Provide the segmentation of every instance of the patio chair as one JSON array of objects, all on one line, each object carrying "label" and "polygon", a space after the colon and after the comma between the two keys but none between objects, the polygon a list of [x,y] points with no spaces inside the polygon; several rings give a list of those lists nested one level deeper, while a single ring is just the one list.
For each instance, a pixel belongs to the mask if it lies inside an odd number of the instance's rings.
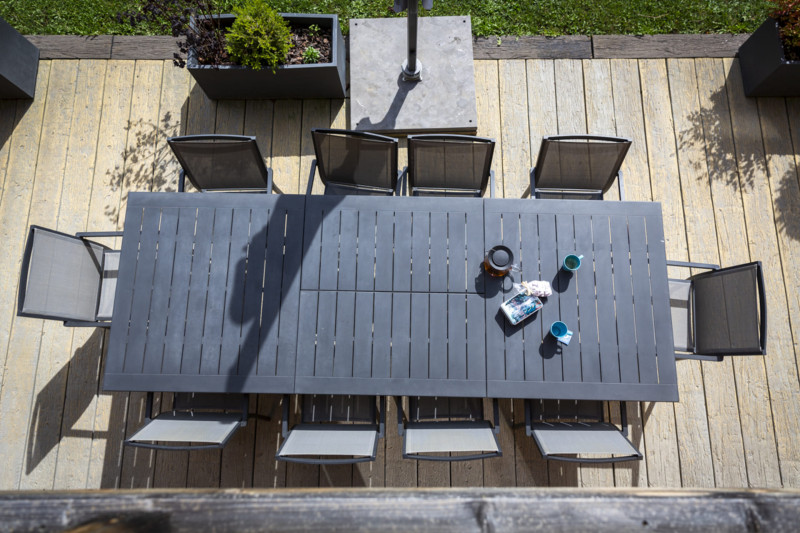
[{"label": "patio chair", "polygon": [[125,445],[160,450],[183,450],[216,449],[222,448],[239,428],[246,426],[248,414],[249,399],[247,394],[200,393],[175,393],[173,397],[173,405],[172,409],[153,416],[153,392],[147,392],[145,422],[137,432],[125,441]]},{"label": "patio chair", "polygon": [[313,159],[307,187],[307,194],[311,194],[315,174],[318,168],[321,181],[325,186],[324,194],[345,195],[374,195],[389,196],[400,193],[401,184],[398,169],[398,141],[394,138],[371,133],[346,130],[314,128],[312,134],[316,159]]},{"label": "patio chair", "polygon": [[184,192],[186,176],[197,191],[218,191],[272,192],[273,184],[272,168],[266,167],[254,136],[207,134],[205,135],[191,135],[167,138],[167,141],[182,167],[179,174],[178,192]]},{"label": "patio chair", "polygon": [[721,361],[725,355],[766,355],[767,319],[765,288],[761,262],[754,262],[720,269],[717,265],[674,261],[667,261],[668,265],[696,268],[711,269],[685,279],[669,279],[670,301],[675,349],[677,358]]},{"label": "patio chair", "polygon": [[589,135],[561,135],[543,137],[535,167],[530,171],[531,198],[589,199],[603,199],[604,193],[608,191],[616,179],[619,185],[620,200],[624,200],[624,190],[620,168],[632,141],[626,138]]},{"label": "patio chair", "polygon": [[376,411],[376,396],[300,395],[299,400],[301,404],[301,423],[289,430],[289,396],[284,397],[283,408],[282,433],[284,440],[276,455],[276,459],[289,462],[326,465],[335,464],[347,464],[374,461],[377,453],[377,443],[385,434],[385,397],[379,397],[380,406]]},{"label": "patio chair", "polygon": [[82,232],[74,236],[34,225],[30,229],[22,261],[19,288],[17,315],[21,316],[64,321],[65,326],[109,327],[113,309],[119,259],[119,252],[86,238],[120,236],[123,232]]},{"label": "patio chair", "polygon": [[525,400],[525,419],[526,435],[533,437],[544,459],[572,462],[595,463],[612,463],[643,459],[638,449],[627,439],[627,415],[625,402],[620,402],[621,429],[605,420],[603,401],[571,400]]},{"label": "patio chair", "polygon": [[[401,399],[396,397],[398,431],[403,438],[403,457],[409,459],[443,461],[462,461],[496,457],[500,457],[502,453],[496,436],[499,431],[499,409],[497,400],[493,398],[493,416],[494,424],[484,419],[482,398],[409,397],[409,419],[405,421]],[[454,453],[462,455],[448,455]]]},{"label": "patio chair", "polygon": [[420,196],[456,196],[481,197],[489,186],[489,196],[494,198],[494,173],[491,166],[495,143],[494,139],[462,135],[427,134],[408,136],[408,175],[409,195]]}]

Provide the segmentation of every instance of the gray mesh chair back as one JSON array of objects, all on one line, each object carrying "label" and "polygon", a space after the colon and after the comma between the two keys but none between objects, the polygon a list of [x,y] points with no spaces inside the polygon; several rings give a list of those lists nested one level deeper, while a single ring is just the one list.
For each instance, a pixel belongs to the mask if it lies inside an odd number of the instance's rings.
[{"label": "gray mesh chair back", "polygon": [[246,426],[249,400],[247,394],[178,393],[174,394],[172,408],[153,416],[153,392],[148,392],[144,425],[125,441],[125,445],[152,449],[175,450],[218,449],[223,447],[240,427]]},{"label": "gray mesh chair back", "polygon": [[346,464],[373,461],[377,455],[377,442],[384,436],[385,420],[385,398],[380,398],[380,408],[376,409],[377,397],[371,396],[323,395],[301,395],[299,399],[301,410],[301,423],[296,425],[289,430],[289,413],[290,398],[286,395],[283,400],[283,411],[282,432],[284,440],[276,455],[277,460],[310,464]]},{"label": "gray mesh chair back", "polygon": [[103,321],[111,319],[119,253],[93,241],[36,226],[31,225],[22,262],[17,314],[23,316],[66,321],[66,325],[91,325],[108,326]]},{"label": "gray mesh chair back", "polygon": [[318,168],[321,181],[326,185],[325,194],[392,195],[396,193],[398,186],[398,139],[370,133],[330,129],[311,129],[316,158],[312,166],[308,184],[308,191],[310,195],[316,168]]},{"label": "gray mesh chair back", "polygon": [[208,134],[210,135],[191,135],[166,139],[182,167],[179,184],[179,191],[184,191],[184,174],[198,191],[226,190],[259,191],[272,192],[272,171],[266,166],[253,136],[228,135]]},{"label": "gray mesh chair back", "polygon": [[493,139],[461,135],[437,135],[417,135],[408,137],[408,177],[409,191],[411,195],[462,196],[482,196],[491,180],[490,197],[494,195],[493,175],[491,165],[495,143]]},{"label": "gray mesh chair back", "polygon": [[396,397],[399,435],[403,436],[403,457],[409,459],[443,461],[462,461],[502,456],[502,454],[496,435],[499,430],[499,410],[497,400],[493,400],[494,425],[483,417],[483,399],[479,398],[416,397],[409,397],[409,419],[404,421],[404,413],[401,400]]},{"label": "gray mesh chair back", "polygon": [[764,355],[766,351],[766,301],[762,267],[760,261],[741,265],[699,273],[686,280],[670,280],[670,294],[673,322],[673,330],[676,350],[689,353],[678,354],[678,358],[686,358],[721,361],[724,355]]},{"label": "gray mesh chair back", "polygon": [[533,437],[544,459],[572,462],[597,463],[611,463],[643,459],[642,455],[638,450],[627,438],[626,402],[620,402],[620,409],[622,430],[604,420],[604,407],[602,401],[566,400],[525,400],[525,413],[526,435]]},{"label": "gray mesh chair back", "polygon": [[585,135],[543,136],[536,165],[531,172],[531,184],[532,196],[538,198],[579,198],[602,199],[603,195],[612,185],[615,179],[619,178],[620,188],[620,198],[623,198],[620,168],[632,141],[625,138]]}]

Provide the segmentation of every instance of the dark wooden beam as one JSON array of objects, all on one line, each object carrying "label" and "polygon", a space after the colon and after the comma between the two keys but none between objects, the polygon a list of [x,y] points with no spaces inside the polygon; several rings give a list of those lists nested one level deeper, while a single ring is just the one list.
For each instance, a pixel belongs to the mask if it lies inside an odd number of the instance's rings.
[{"label": "dark wooden beam", "polygon": [[648,530],[663,531],[795,531],[800,515],[800,490],[631,490],[627,489],[587,490],[546,488],[542,489],[443,489],[425,490],[353,489],[171,491],[159,490],[142,491],[8,492],[0,494],[0,531],[93,531],[92,527],[115,525],[114,531],[188,531],[219,530],[242,531],[367,531],[371,530],[475,532],[529,530],[612,531]]},{"label": "dark wooden beam", "polygon": [[601,35],[593,36],[593,58],[659,58],[682,57],[692,58],[699,57],[734,57],[738,51],[739,46],[748,38],[749,34],[708,34],[704,35],[677,34],[673,35],[647,35],[643,36],[623,35]]},{"label": "dark wooden beam", "polygon": [[92,36],[58,35],[25,35],[27,39],[40,49],[40,59],[107,59],[111,58],[112,36],[108,35]]},{"label": "dark wooden beam", "polygon": [[473,39],[473,53],[474,59],[580,59],[592,57],[592,38],[588,36],[563,36],[557,37],[535,36],[505,36],[501,37],[478,37]]},{"label": "dark wooden beam", "polygon": [[139,59],[154,60],[173,59],[173,55],[179,51],[176,44],[177,38],[169,36],[114,36],[111,51],[111,59]]}]

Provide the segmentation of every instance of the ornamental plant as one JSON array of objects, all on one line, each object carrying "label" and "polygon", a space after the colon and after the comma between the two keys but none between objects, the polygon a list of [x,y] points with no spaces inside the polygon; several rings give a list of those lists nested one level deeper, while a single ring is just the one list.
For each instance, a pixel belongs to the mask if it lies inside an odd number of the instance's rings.
[{"label": "ornamental plant", "polygon": [[769,15],[778,22],[780,29],[780,36],[783,43],[786,59],[795,61],[800,60],[800,0],[772,0],[774,8]]},{"label": "ornamental plant", "polygon": [[226,35],[227,44],[226,49],[231,59],[239,64],[255,69],[269,68],[274,72],[279,65],[285,62],[292,41],[290,28],[288,22],[284,20],[278,12],[267,4],[266,0],[247,0],[243,5],[234,8],[236,19]]}]

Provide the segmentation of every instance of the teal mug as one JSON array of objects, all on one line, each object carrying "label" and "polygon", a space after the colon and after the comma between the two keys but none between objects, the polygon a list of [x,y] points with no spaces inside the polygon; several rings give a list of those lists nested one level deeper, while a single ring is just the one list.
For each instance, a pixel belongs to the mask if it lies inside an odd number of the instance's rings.
[{"label": "teal mug", "polygon": [[563,260],[562,265],[563,270],[570,272],[575,272],[580,268],[583,255],[568,254]]},{"label": "teal mug", "polygon": [[556,321],[552,323],[550,328],[550,332],[554,337],[559,338],[565,336],[568,332],[568,327],[564,322],[560,321]]}]

